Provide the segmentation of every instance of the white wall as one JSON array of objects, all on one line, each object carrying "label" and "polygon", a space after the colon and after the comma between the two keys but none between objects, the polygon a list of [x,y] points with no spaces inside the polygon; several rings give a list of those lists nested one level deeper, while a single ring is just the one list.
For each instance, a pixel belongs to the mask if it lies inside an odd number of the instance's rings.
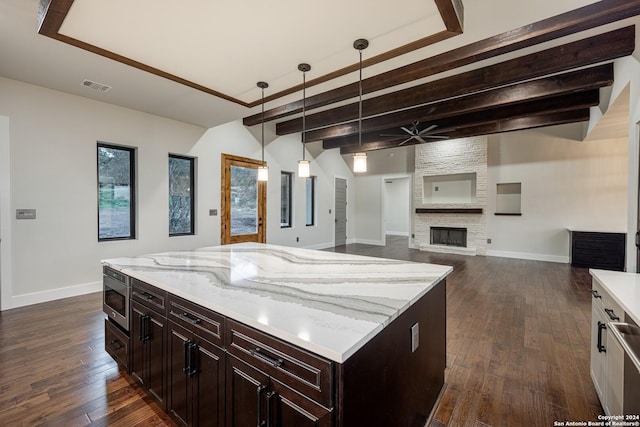
[{"label": "white wall", "polygon": [[[385,227],[384,223],[385,201],[385,179],[410,178],[415,165],[415,151],[413,146],[392,149],[370,152],[368,154],[368,173],[357,175],[355,179],[355,216],[357,220],[355,224],[355,242],[367,244],[385,245]],[[411,200],[407,206],[407,217],[413,206]],[[351,156],[344,156],[349,162]]]},{"label": "white wall", "polygon": [[[569,235],[566,228],[590,231],[612,231],[625,232],[627,220],[627,140],[623,139],[583,142],[554,135],[549,128],[494,135],[489,137],[488,162],[488,238],[493,239],[487,254],[491,255],[564,262],[569,262]],[[521,182],[521,200],[522,216],[495,216],[497,183],[512,183]]]},{"label": "white wall", "polygon": [[[10,214],[20,207],[37,209],[37,220],[16,220],[13,214],[10,219],[11,247],[8,251],[4,241],[2,255],[10,254],[11,281],[5,281],[6,264],[2,264],[2,309],[100,290],[101,282],[100,260],[113,257],[192,248],[220,244],[220,217],[208,216],[208,209],[220,209],[220,152],[260,159],[260,143],[239,121],[208,130],[199,127],[80,97],[0,77],[0,116],[10,117]],[[137,147],[138,203],[138,237],[134,240],[97,243],[96,144],[97,140]],[[323,153],[312,161],[312,174],[318,175],[318,227],[304,227],[304,187],[296,184],[295,228],[284,232],[279,229],[279,180],[268,186],[267,240],[272,243],[295,244],[295,237],[300,237],[299,246],[331,246],[333,239],[333,221],[328,212],[333,203],[333,173],[353,179],[337,149]],[[197,156],[197,193],[196,236],[168,237],[168,152]],[[268,145],[266,156],[271,168],[272,179],[278,176],[280,168],[292,171],[302,150],[298,139],[294,136],[277,139]],[[350,221],[354,216],[353,208],[349,213]],[[354,236],[352,225],[347,231]],[[0,169],[4,185],[4,169]]]},{"label": "white wall", "polygon": [[11,232],[10,187],[10,145],[9,147],[10,123],[9,118],[5,116],[0,116],[0,307],[5,306],[4,300],[10,301],[10,294],[3,292],[3,284],[11,284]]},{"label": "white wall", "polygon": [[411,180],[407,177],[403,178],[395,178],[384,179],[384,197],[385,229],[386,234],[408,236],[410,223],[409,221],[410,213]]}]

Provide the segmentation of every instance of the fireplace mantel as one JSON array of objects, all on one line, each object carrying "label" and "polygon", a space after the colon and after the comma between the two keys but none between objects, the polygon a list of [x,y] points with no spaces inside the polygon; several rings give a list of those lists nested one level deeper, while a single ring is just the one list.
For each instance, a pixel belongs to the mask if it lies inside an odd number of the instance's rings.
[{"label": "fireplace mantel", "polygon": [[483,208],[442,208],[416,208],[415,212],[418,214],[425,213],[442,213],[463,214],[483,214]]}]

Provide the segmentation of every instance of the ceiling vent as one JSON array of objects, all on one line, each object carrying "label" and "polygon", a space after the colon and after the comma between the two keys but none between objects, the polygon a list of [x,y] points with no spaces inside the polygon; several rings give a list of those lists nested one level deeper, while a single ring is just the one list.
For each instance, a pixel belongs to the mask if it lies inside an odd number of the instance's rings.
[{"label": "ceiling vent", "polygon": [[100,92],[105,92],[109,91],[112,87],[104,84],[85,79],[82,84],[84,86]]}]

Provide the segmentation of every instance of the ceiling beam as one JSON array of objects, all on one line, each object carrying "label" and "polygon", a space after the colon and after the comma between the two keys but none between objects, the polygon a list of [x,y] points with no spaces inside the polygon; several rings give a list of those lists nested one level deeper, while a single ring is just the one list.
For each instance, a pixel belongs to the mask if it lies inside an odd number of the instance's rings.
[{"label": "ceiling beam", "polygon": [[[529,129],[549,126],[588,121],[590,113],[588,108],[583,109],[573,110],[557,113],[550,113],[511,119],[461,129],[450,134],[450,139],[487,135],[499,133]],[[357,147],[349,146],[340,148],[340,154],[351,154],[362,151],[370,151],[392,147],[379,142],[363,145],[362,150],[358,150]],[[404,145],[418,145],[414,142],[410,142]]]},{"label": "ceiling beam", "polygon": [[[562,95],[503,107],[450,117],[429,124],[439,125],[423,139],[430,141],[428,135],[448,136],[466,128],[478,128],[509,120],[531,116],[547,115],[576,110],[583,110],[599,104],[599,89],[594,89],[578,93],[569,96]],[[405,141],[410,135],[392,139],[381,137],[380,133],[363,134],[362,147],[359,149],[357,136],[353,136],[323,141],[323,149],[342,148],[347,152],[368,151],[374,149],[390,148],[398,146],[400,142]],[[405,143],[411,145],[417,141],[413,140]],[[399,134],[398,129],[393,129],[394,133]]]},{"label": "ceiling beam", "polygon": [[[607,86],[613,84],[613,64],[606,64],[598,66],[526,82],[430,104],[362,120],[362,132],[370,132],[408,124],[414,121],[426,122],[446,117],[535,100],[563,94],[568,94]],[[358,132],[358,121],[346,123],[306,132],[304,140],[309,142],[347,136]]]},{"label": "ceiling beam", "polygon": [[[253,107],[262,104],[261,98],[250,102],[246,102],[167,72],[80,40],[66,36],[59,31],[66,17],[70,10],[74,0],[39,0],[38,20],[39,24],[38,33],[57,40],[128,65],[235,103],[248,107]],[[431,45],[462,33],[462,5],[461,0],[434,0],[437,6],[446,29],[437,33],[419,39],[407,44],[367,59],[363,63],[364,68],[427,46]],[[310,87],[358,70],[359,64],[355,63],[306,82],[306,86]],[[302,90],[302,85],[297,85],[265,97],[265,102]]]},{"label": "ceiling beam", "polygon": [[[604,25],[640,14],[640,0],[603,0],[580,8],[472,43],[363,80],[362,85],[364,95],[370,93],[450,70],[482,60],[494,57],[558,38]],[[306,101],[306,109],[309,110],[356,97],[358,93],[358,83],[354,82],[336,89],[308,97]],[[266,121],[282,118],[302,112],[302,99],[265,111],[264,117]],[[243,119],[244,126],[260,124],[262,114],[256,114]]]},{"label": "ceiling beam", "polygon": [[[527,80],[622,57],[631,54],[635,47],[635,26],[620,29],[492,65],[372,98],[363,101],[362,110],[363,117],[371,116],[483,90],[491,89],[520,81]],[[336,123],[357,119],[359,110],[357,102],[306,116],[306,129],[310,130]],[[276,135],[284,135],[302,131],[302,118],[297,118],[276,124]]]}]

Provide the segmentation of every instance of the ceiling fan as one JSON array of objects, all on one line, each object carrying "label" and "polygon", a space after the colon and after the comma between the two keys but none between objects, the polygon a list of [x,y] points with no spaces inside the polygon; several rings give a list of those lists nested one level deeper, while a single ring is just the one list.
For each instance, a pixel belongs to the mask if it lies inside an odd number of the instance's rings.
[{"label": "ceiling fan", "polygon": [[382,134],[379,136],[398,138],[410,136],[397,145],[399,146],[403,145],[413,139],[415,139],[421,143],[426,143],[427,141],[423,138],[440,139],[448,139],[448,136],[434,135],[429,133],[438,127],[438,125],[432,124],[421,130],[418,127],[420,123],[418,121],[414,121],[411,126],[405,127],[399,127],[407,134]]}]

